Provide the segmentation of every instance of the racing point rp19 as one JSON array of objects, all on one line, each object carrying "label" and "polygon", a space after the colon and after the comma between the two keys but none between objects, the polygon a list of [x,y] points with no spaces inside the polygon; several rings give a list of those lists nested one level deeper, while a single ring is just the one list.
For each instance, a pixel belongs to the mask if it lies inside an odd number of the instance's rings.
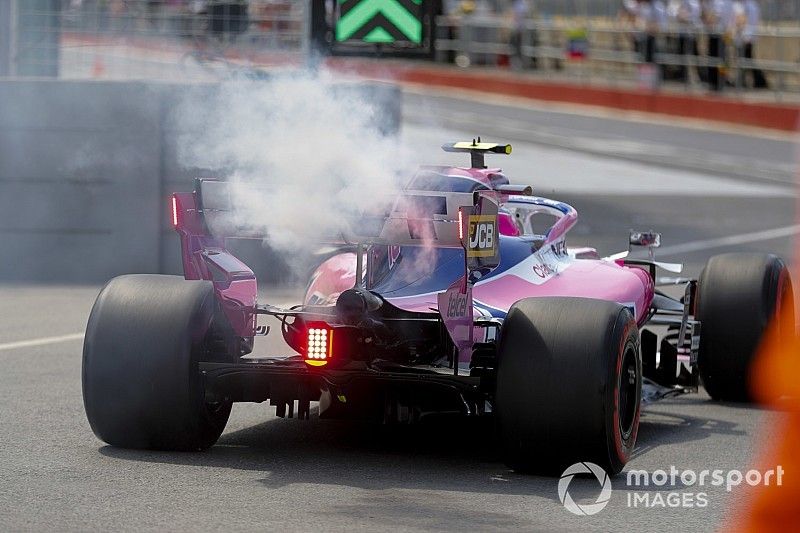
[{"label": "racing point rp19", "polygon": [[[214,445],[226,425],[233,402],[271,402],[279,416],[309,417],[310,402],[319,402],[319,417],[369,419],[386,423],[414,422],[431,415],[494,416],[504,462],[522,472],[555,472],[576,461],[592,461],[617,474],[629,460],[636,441],[642,403],[697,389],[700,380],[714,400],[748,401],[748,369],[767,322],[782,307],[793,314],[792,283],[783,260],[772,254],[733,253],[711,257],[699,279],[670,278],[668,282],[686,287],[681,298],[672,298],[658,288],[656,271],[680,272],[682,266],[654,260],[661,235],[651,232],[631,232],[629,252],[601,258],[594,248],[568,248],[565,236],[578,220],[576,209],[562,202],[533,196],[530,187],[511,185],[501,170],[484,166],[485,154],[510,154],[511,146],[475,141],[444,145],[445,151],[470,153],[471,167],[422,167],[381,216],[355,224],[350,234],[339,234],[337,252],[329,255],[312,275],[303,304],[289,309],[257,303],[257,282],[251,269],[226,250],[226,237],[261,238],[230,223],[231,197],[225,181],[197,180],[195,192],[172,195],[173,223],[181,239],[184,276],[131,275],[114,278],[100,292],[89,318],[83,353],[83,395],[87,417],[96,436],[112,446],[166,450],[200,450]],[[284,339],[298,354],[243,358],[252,352],[260,314],[279,318]],[[433,254],[430,269],[419,271],[421,254]]]}]

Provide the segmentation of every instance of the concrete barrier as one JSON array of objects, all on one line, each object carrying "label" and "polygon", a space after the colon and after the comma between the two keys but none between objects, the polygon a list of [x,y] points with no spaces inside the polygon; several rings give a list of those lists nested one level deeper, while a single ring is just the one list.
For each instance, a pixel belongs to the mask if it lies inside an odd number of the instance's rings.
[{"label": "concrete barrier", "polygon": [[97,281],[124,272],[156,272],[159,267],[159,248],[153,245],[161,223],[156,206],[160,197],[159,171],[159,105],[142,84],[119,84],[83,82],[5,81],[0,84],[0,176],[0,239],[4,253],[0,268],[0,279],[81,282]]},{"label": "concrete barrier", "polygon": [[[189,94],[225,105],[217,96],[218,87],[159,83],[21,80],[0,80],[0,246],[4,252],[0,264],[0,281],[101,282],[123,273],[181,273],[178,239],[170,227],[168,199],[171,192],[191,190],[193,177],[225,174],[225,169],[193,168],[180,164],[176,140],[184,132],[174,114],[178,103]],[[266,281],[285,282],[290,273],[282,259],[258,242],[242,242],[232,246]],[[352,89],[379,92],[371,97],[384,105],[388,132],[399,128],[399,91],[393,87]]]}]

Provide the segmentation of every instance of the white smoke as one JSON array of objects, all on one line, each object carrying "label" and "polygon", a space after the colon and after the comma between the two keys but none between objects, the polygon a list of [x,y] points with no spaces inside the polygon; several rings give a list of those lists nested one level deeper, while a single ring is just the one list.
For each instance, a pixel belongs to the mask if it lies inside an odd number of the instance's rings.
[{"label": "white smoke", "polygon": [[227,180],[234,184],[232,196],[237,211],[236,218],[264,234],[270,247],[287,254],[301,253],[317,248],[322,236],[348,230],[354,219],[349,214],[374,211],[380,199],[396,195],[413,171],[412,159],[395,138],[384,137],[379,131],[377,104],[366,99],[363,92],[335,90],[340,81],[334,75],[324,72],[292,75],[269,82],[238,82],[224,86],[212,102],[188,99],[175,111],[182,122],[181,130],[191,132],[179,140],[179,157],[185,167],[225,169]]}]

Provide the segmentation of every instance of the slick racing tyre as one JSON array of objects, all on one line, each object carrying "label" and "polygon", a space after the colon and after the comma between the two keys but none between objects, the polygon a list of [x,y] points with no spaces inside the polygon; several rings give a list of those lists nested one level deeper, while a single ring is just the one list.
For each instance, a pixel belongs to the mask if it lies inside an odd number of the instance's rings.
[{"label": "slick racing tyre", "polygon": [[616,303],[582,298],[542,298],[522,299],[510,309],[502,328],[499,350],[495,403],[504,461],[518,471],[553,474],[576,462],[591,461],[613,474],[619,472],[629,459],[635,444],[639,424],[642,376],[638,328],[629,311]]},{"label": "slick racing tyre", "polygon": [[209,281],[187,281],[180,277],[156,275],[132,275],[113,278],[103,289],[96,300],[89,319],[84,343],[82,376],[84,405],[89,422],[96,436],[110,445],[129,448],[168,450],[198,450],[207,448],[216,442],[227,422],[231,407],[229,402],[206,403],[197,364],[199,360],[219,360],[229,357],[220,353],[219,340],[227,324],[218,309],[212,285]]},{"label": "slick racing tyre", "polygon": [[[698,364],[701,378],[708,394],[715,400],[734,401],[750,401],[752,397],[749,388],[750,367],[762,336],[769,322],[779,310],[792,314],[787,323],[794,324],[794,310],[792,282],[786,265],[779,257],[769,254],[745,253],[732,253],[714,256],[707,263],[698,281],[697,316],[701,326]],[[788,335],[794,332],[780,332]]]}]

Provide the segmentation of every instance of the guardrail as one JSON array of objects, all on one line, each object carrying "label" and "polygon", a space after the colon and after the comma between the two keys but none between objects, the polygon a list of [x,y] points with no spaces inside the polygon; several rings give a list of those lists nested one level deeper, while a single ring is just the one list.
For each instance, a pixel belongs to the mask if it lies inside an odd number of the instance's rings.
[{"label": "guardrail", "polygon": [[[633,83],[645,88],[656,88],[661,80],[670,76],[670,70],[686,69],[690,74],[682,82],[688,91],[706,90],[704,69],[721,69],[730,89],[741,91],[745,89],[743,74],[754,69],[764,71],[777,101],[788,93],[800,93],[800,25],[763,25],[754,33],[757,58],[746,59],[739,45],[729,36],[722,37],[726,45],[723,57],[714,57],[706,52],[710,35],[706,31],[684,27],[669,27],[657,34],[651,34],[656,46],[652,63],[645,62],[642,54],[636,50],[636,39],[646,40],[646,34],[608,19],[574,19],[528,20],[516,29],[506,17],[479,16],[463,17],[437,17],[436,60],[442,62],[452,62],[463,67],[478,65],[507,65],[518,70],[554,71],[567,78],[577,78],[583,81],[603,80],[606,84]],[[682,38],[697,43],[698,54],[694,55],[694,44],[687,54],[677,49]],[[640,68],[655,65],[662,75]]]}]

